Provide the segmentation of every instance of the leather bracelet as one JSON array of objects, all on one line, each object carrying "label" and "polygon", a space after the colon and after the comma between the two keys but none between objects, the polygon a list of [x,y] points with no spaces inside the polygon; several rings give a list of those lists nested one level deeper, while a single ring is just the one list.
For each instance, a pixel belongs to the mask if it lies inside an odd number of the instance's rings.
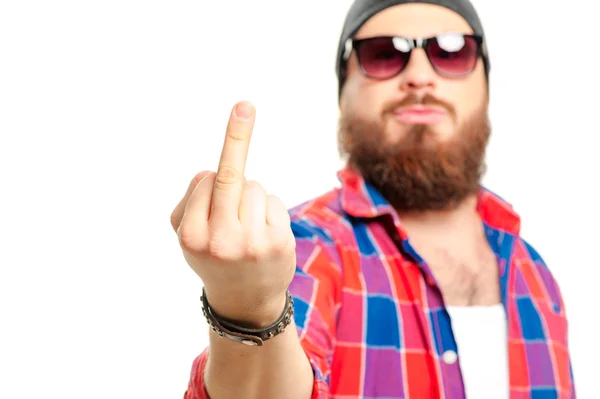
[{"label": "leather bracelet", "polygon": [[203,287],[201,299],[203,313],[206,318],[210,328],[222,338],[227,338],[236,342],[251,346],[262,346],[264,342],[284,332],[285,329],[291,322],[294,311],[293,305],[294,303],[291,293],[286,290],[286,303],[283,313],[277,321],[268,327],[261,329],[252,329],[240,326],[233,323],[218,316],[211,308],[206,296],[205,290]]}]

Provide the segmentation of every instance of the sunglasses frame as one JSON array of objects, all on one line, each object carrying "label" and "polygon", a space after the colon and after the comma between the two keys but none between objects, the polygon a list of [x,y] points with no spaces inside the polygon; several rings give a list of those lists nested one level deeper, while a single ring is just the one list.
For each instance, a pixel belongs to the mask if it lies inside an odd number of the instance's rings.
[{"label": "sunglasses frame", "polygon": [[[357,59],[360,71],[365,77],[376,80],[386,80],[394,78],[404,71],[406,67],[409,63],[414,49],[420,48],[424,50],[428,60],[433,69],[442,77],[456,79],[464,78],[473,73],[475,66],[469,71],[463,74],[458,75],[452,74],[447,74],[437,68],[431,60],[427,47],[429,43],[441,37],[449,35],[459,35],[466,38],[470,38],[474,39],[477,45],[477,50],[476,59],[481,57],[485,60],[487,54],[487,50],[484,38],[480,35],[460,33],[456,32],[448,32],[425,38],[412,38],[401,36],[377,36],[358,39],[349,38],[345,44],[345,50],[343,54],[343,59],[346,64],[349,59],[352,51],[356,52]],[[358,50],[362,43],[374,39],[388,39],[392,41],[398,39],[406,40],[410,47],[407,57],[406,64],[396,73],[389,77],[381,78],[370,76],[363,68],[360,59]]]}]

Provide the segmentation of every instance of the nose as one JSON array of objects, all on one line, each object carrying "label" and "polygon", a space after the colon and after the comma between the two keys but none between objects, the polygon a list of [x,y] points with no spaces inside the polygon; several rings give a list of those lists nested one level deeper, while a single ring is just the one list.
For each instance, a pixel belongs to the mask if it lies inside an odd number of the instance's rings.
[{"label": "nose", "polygon": [[422,92],[423,94],[434,89],[436,85],[437,74],[436,74],[429,61],[425,52],[421,49],[415,49],[412,53],[409,62],[406,66],[404,71],[399,75],[400,81],[400,87],[403,91]]}]

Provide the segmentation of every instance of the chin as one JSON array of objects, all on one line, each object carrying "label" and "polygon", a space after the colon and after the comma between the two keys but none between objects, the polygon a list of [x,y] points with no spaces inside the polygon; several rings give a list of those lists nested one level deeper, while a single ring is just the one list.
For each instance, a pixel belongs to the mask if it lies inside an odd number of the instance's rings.
[{"label": "chin", "polygon": [[406,148],[433,148],[441,144],[451,141],[455,133],[449,129],[438,124],[415,124],[398,126],[388,130],[386,134],[387,138],[387,143],[391,145],[401,145]]}]

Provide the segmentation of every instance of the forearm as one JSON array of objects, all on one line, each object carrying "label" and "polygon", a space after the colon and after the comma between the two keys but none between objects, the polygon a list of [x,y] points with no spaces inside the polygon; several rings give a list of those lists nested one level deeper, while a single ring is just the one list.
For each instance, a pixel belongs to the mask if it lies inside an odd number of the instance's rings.
[{"label": "forearm", "polygon": [[204,377],[207,391],[211,399],[236,399],[240,398],[255,399],[310,399],[312,393],[314,380],[312,368],[300,342],[293,320],[283,333],[267,341],[260,347],[244,345],[219,336],[211,330],[209,352]]}]

